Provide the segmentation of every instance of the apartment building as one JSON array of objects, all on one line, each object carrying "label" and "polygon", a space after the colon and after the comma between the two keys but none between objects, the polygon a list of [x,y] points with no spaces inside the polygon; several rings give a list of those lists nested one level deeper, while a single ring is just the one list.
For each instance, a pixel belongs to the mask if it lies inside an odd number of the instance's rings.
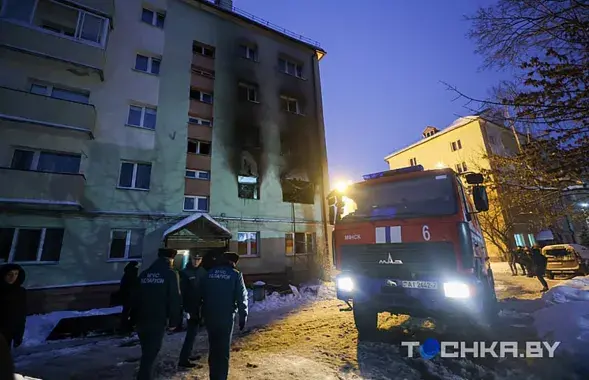
[{"label": "apartment building", "polygon": [[265,275],[308,267],[315,254],[327,252],[324,197],[328,179],[318,60],[326,54],[319,44],[235,9],[231,1],[179,0],[0,0],[0,262],[15,262],[24,266],[35,307],[40,310],[102,306],[120,278],[128,261],[138,260],[147,265],[155,258],[158,247],[167,246],[184,250],[226,244],[243,257],[240,266],[246,275]]},{"label": "apartment building", "polygon": [[[456,120],[449,126],[441,130],[430,125],[424,129],[420,140],[385,157],[385,161],[391,169],[410,166],[421,165],[426,169],[431,169],[449,167],[460,173],[490,169],[489,155],[510,155],[518,152],[518,143],[512,131],[502,125],[501,118],[487,113],[479,115],[462,117]],[[501,256],[499,245],[503,243],[490,230],[504,231],[505,213],[509,211],[502,208],[501,203],[501,195],[490,191],[491,208],[487,215],[493,215],[492,219],[480,216],[481,225],[485,231],[484,235],[488,252],[493,259]],[[521,223],[515,223],[512,231],[507,231],[512,237],[511,245],[530,246],[535,243],[534,231],[528,225],[523,218]],[[518,136],[523,143],[525,136]]]}]

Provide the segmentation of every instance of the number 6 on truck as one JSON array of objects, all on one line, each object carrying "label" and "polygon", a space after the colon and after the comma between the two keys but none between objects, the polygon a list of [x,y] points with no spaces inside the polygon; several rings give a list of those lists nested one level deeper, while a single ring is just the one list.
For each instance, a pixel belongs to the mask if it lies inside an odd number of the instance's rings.
[{"label": "number 6 on truck", "polygon": [[425,224],[422,228],[422,234],[423,238],[425,241],[429,241],[431,237],[431,235],[429,231],[429,227],[426,225]]}]

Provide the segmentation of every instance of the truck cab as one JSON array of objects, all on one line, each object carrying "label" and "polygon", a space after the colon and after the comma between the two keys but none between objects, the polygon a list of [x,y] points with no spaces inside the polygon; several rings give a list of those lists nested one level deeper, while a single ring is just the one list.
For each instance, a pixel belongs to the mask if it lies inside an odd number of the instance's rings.
[{"label": "truck cab", "polygon": [[497,313],[497,304],[492,273],[483,237],[476,213],[488,211],[488,201],[482,175],[474,173],[465,175],[472,195],[468,197],[468,191],[452,169],[426,170],[420,165],[366,175],[364,181],[351,185],[344,191],[333,191],[328,197],[331,221],[334,225],[335,264],[340,273],[336,278],[337,298],[352,304],[356,326],[361,335],[376,330],[378,313],[385,312],[414,316],[453,319],[465,317],[477,321],[490,321]]}]

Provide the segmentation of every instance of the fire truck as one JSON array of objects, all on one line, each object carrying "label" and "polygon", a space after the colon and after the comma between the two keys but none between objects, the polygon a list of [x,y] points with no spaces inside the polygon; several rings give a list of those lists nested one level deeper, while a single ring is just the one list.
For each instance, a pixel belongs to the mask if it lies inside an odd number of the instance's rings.
[{"label": "fire truck", "polygon": [[334,190],[328,196],[330,222],[334,225],[333,240],[336,267],[340,272],[336,278],[337,298],[348,303],[353,312],[356,327],[361,337],[376,331],[379,311],[447,321],[468,321],[487,325],[493,322],[498,312],[493,275],[477,215],[489,209],[488,199],[483,176],[477,173],[463,173],[468,189],[452,169],[426,170],[420,165],[404,168],[365,175],[363,181],[352,185],[343,191]]}]

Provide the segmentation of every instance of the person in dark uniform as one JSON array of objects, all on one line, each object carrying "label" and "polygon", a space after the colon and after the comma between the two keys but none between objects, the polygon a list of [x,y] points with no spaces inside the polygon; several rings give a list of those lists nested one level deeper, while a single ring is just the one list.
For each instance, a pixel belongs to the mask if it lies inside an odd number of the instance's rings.
[{"label": "person in dark uniform", "polygon": [[125,267],[123,276],[120,282],[120,287],[117,294],[118,301],[122,304],[121,323],[121,328],[123,332],[131,332],[135,324],[135,311],[132,307],[132,295],[134,291],[139,285],[139,281],[138,274],[139,270],[137,261],[130,261]]},{"label": "person in dark uniform", "polygon": [[545,273],[547,264],[547,259],[541,252],[540,246],[535,245],[531,250],[530,258],[533,263],[533,270],[535,275],[542,285],[543,287],[541,292],[545,292],[549,290],[548,284],[544,278]]},{"label": "person in dark uniform", "polygon": [[19,347],[22,343],[25,329],[27,310],[27,297],[26,289],[21,285],[24,283],[26,276],[24,269],[19,265],[15,264],[6,264],[0,267],[0,332],[7,344],[9,349],[12,347]]},{"label": "person in dark uniform", "polygon": [[10,348],[7,343],[2,334],[0,334],[0,380],[15,380],[14,373],[14,365],[12,357],[10,352]]},{"label": "person in dark uniform", "polygon": [[184,342],[180,354],[178,366],[184,368],[193,368],[197,365],[189,361],[198,359],[192,356],[192,351],[196,336],[199,330],[201,320],[200,299],[200,285],[203,281],[207,273],[202,264],[202,258],[198,253],[191,254],[189,262],[185,268],[180,274],[180,280],[182,297],[184,310],[188,315],[187,329]]},{"label": "person in dark uniform", "polygon": [[[515,261],[520,265],[522,272],[523,275],[527,275],[526,270],[526,263],[527,255],[523,247],[519,246],[518,246],[515,252]],[[517,266],[516,268],[516,275],[517,273]]]},{"label": "person in dark uniform", "polygon": [[229,368],[230,349],[236,311],[238,312],[240,330],[244,329],[248,314],[248,297],[242,274],[236,267],[236,260],[225,254],[221,254],[216,257],[215,264],[208,272],[202,285],[203,297],[203,312],[209,340],[209,374],[211,380],[227,380]]},{"label": "person in dark uniform", "polygon": [[510,269],[512,273],[512,276],[517,276],[518,273],[516,263],[517,265],[516,256],[516,252],[515,254],[514,250],[509,250],[507,253],[507,258]]},{"label": "person in dark uniform", "polygon": [[154,378],[154,367],[157,356],[160,350],[167,327],[173,329],[180,325],[182,321],[181,298],[180,294],[178,273],[172,269],[173,261],[177,253],[175,249],[159,248],[158,257],[151,266],[142,272],[139,277],[140,284],[137,291],[134,304],[137,309],[137,331],[141,345],[142,353],[137,380],[149,380]]}]

